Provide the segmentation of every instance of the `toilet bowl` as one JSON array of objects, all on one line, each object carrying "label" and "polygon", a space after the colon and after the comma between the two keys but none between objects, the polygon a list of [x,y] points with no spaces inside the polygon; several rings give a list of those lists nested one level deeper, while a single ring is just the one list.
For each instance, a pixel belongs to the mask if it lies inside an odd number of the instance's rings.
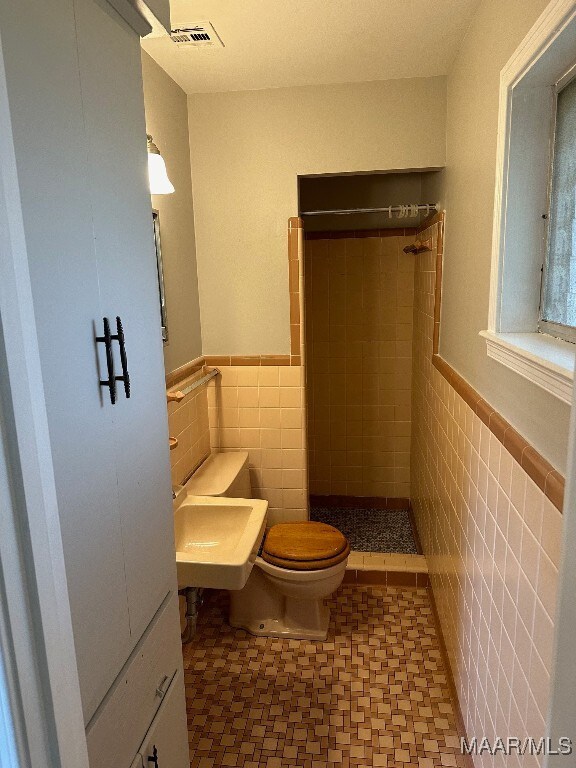
[{"label": "toilet bowl", "polygon": [[[350,548],[344,536],[332,526],[310,521],[275,524],[264,534],[259,552],[245,586],[240,590],[230,592],[230,608],[229,621],[232,626],[245,629],[254,635],[316,640],[326,640],[330,615],[324,602],[340,585],[343,580]],[[224,496],[231,498],[250,498],[252,494],[249,473],[247,451],[211,454],[185,485],[187,495]]]},{"label": "toilet bowl", "polygon": [[229,621],[232,626],[247,629],[252,635],[282,637],[298,639],[325,640],[328,632],[330,613],[324,602],[342,583],[346,567],[346,560],[330,568],[310,571],[287,569],[272,565],[259,557],[243,590],[230,592],[230,610]]}]

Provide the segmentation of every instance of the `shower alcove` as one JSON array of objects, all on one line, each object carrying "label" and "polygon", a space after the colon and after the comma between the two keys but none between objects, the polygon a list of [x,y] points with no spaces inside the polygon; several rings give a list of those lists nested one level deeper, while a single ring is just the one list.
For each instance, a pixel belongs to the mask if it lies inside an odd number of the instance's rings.
[{"label": "shower alcove", "polygon": [[[304,177],[299,180],[299,207],[304,229],[304,283],[308,456],[311,519],[332,523],[348,536],[354,551],[413,554],[420,552],[410,505],[410,475],[412,340],[415,254],[403,250],[414,244],[420,224],[436,209],[424,207],[436,200],[438,169],[424,171],[356,174]],[[344,214],[326,211],[359,211]],[[421,203],[420,209],[406,207]],[[385,212],[370,212],[385,207]]]}]

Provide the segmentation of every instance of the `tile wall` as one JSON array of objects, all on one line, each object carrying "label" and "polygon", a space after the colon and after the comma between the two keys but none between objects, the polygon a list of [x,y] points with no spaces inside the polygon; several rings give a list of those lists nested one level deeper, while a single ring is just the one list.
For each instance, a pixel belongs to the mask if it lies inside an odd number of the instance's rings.
[{"label": "tile wall", "polygon": [[414,254],[403,254],[402,248],[415,240],[413,236],[381,236],[385,231],[376,231],[374,236],[354,236],[322,239],[307,239],[305,243],[305,284],[307,377],[310,493],[322,495],[410,497],[410,459],[413,285]]},{"label": "tile wall", "polygon": [[[436,279],[437,223],[420,237],[432,239],[433,251],[416,256],[413,356],[414,360],[412,442],[412,501],[450,661],[468,736],[544,736],[548,701],[561,531],[561,513],[481,419],[432,364]],[[476,764],[518,766],[518,757],[476,757]],[[538,757],[524,757],[522,765],[538,765]]]},{"label": "tile wall", "polygon": [[198,389],[193,402],[187,397],[180,406],[169,404],[170,435],[183,437],[182,444],[171,452],[173,483],[182,481],[212,452],[242,450],[248,451],[253,495],[269,501],[269,523],[308,519],[308,474],[306,458],[306,429],[304,379],[303,298],[303,253],[302,220],[293,216],[288,223],[287,239],[290,312],[290,354],[273,354],[240,356],[208,355],[194,360],[167,376],[167,389],[180,389],[216,366],[221,374],[207,385]]},{"label": "tile wall", "polygon": [[[172,481],[172,485],[182,484],[210,453],[210,437],[208,419],[208,409],[207,386],[201,386],[189,394],[179,403],[172,402],[168,404],[169,436],[178,438],[178,445],[170,451]],[[201,370],[193,375],[179,382],[174,389],[182,390],[203,374]]]},{"label": "tile wall", "polygon": [[302,366],[249,365],[235,366],[220,366],[221,375],[208,388],[208,410],[212,451],[248,450],[253,493],[260,498],[267,499],[269,503],[269,520],[271,524],[293,519],[307,519],[307,477],[305,451],[305,416]]}]

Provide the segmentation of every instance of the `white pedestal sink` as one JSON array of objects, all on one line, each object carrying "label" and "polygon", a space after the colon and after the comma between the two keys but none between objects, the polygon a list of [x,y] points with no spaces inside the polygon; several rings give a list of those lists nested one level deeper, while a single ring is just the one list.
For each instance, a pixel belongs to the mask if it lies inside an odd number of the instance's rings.
[{"label": "white pedestal sink", "polygon": [[254,564],[265,530],[268,502],[256,499],[234,499],[223,497],[209,497],[185,495],[176,499],[174,517],[177,572],[179,590],[188,587],[200,587],[239,590],[244,587]]}]

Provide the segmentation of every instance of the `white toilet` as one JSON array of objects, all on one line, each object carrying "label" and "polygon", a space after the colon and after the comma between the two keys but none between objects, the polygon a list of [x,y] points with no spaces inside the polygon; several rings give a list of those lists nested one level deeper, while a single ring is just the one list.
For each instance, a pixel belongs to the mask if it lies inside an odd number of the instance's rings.
[{"label": "white toilet", "polygon": [[[317,640],[326,639],[330,612],[324,602],[339,586],[343,579],[350,547],[345,537],[336,529],[326,524],[308,521],[275,524],[264,534],[259,552],[247,582],[243,589],[230,592],[230,625],[245,629],[255,635]],[[247,451],[211,454],[185,485],[187,494],[197,496],[223,496],[231,498],[252,498]]]}]

